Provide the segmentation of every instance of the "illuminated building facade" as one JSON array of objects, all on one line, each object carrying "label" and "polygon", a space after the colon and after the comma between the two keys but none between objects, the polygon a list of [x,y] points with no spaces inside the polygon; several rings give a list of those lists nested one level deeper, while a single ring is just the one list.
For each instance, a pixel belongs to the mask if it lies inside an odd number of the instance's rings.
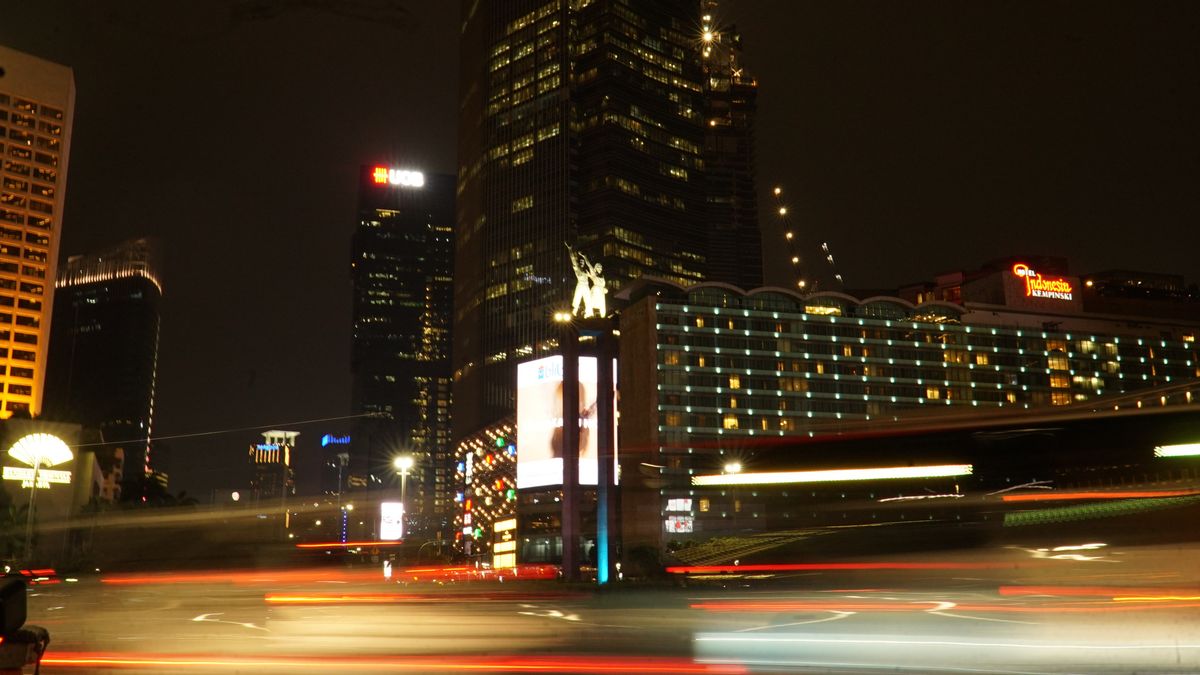
[{"label": "illuminated building facade", "polygon": [[[752,174],[736,181],[733,174],[753,159],[748,143],[753,98],[726,90],[728,62],[705,69],[700,0],[673,2],[526,0],[505,3],[463,2],[455,307],[455,439],[461,439],[513,413],[516,363],[557,352],[557,334],[550,317],[569,304],[573,277],[565,245],[570,245],[601,266],[611,293],[647,274],[688,285],[726,273],[741,263],[716,266],[707,233],[716,220],[738,220],[723,233],[751,241],[753,203]],[[708,176],[706,159],[719,162],[721,175]],[[716,89],[723,103],[707,104],[706,95]],[[711,125],[707,112],[720,119],[720,132]],[[760,252],[753,250],[754,269],[761,269]],[[737,194],[712,202],[724,189]],[[750,80],[738,75],[739,88]],[[718,82],[709,88],[708,74]]]},{"label": "illuminated building facade", "polygon": [[[1200,359],[1195,340],[1200,330],[1200,313],[1185,320],[1087,313],[1080,278],[1054,272],[1047,266],[1008,261],[983,274],[973,274],[957,288],[963,303],[945,301],[936,295],[917,304],[898,297],[855,298],[835,291],[801,295],[785,289],[763,288],[748,292],[721,284],[703,284],[688,288],[647,280],[627,292],[630,305],[621,313],[621,410],[655,412],[647,416],[626,412],[621,419],[621,462],[625,475],[642,475],[652,466],[653,480],[684,487],[655,494],[653,511],[633,518],[659,518],[662,532],[684,534],[725,530],[738,509],[686,486],[689,475],[718,472],[744,448],[788,437],[838,431],[843,425],[892,419],[900,410],[916,408],[975,411],[1078,405],[1088,409],[1114,395],[1200,379]],[[688,509],[668,513],[668,500],[694,498]]]},{"label": "illuminated building facade", "polygon": [[295,494],[294,455],[296,440],[300,432],[275,430],[262,433],[262,441],[250,445],[248,453],[249,462],[252,473],[250,493],[254,504],[268,508],[277,502],[282,506],[286,504],[286,498]]},{"label": "illuminated building facade", "polygon": [[454,524],[456,545],[468,556],[490,562],[495,524],[517,516],[516,428],[513,419],[508,418],[462,440],[456,446],[456,464],[454,477],[456,510]]},{"label": "illuminated building facade", "polygon": [[438,531],[448,534],[453,511],[451,484],[453,461],[450,439],[450,328],[452,308],[454,177],[377,164],[361,168],[358,216],[351,263],[353,287],[353,407],[356,412],[376,415],[357,426],[350,449],[346,480],[353,484],[363,482],[373,488],[399,491],[400,484],[391,463],[396,454],[412,455],[415,462],[407,481],[408,527],[417,534]]},{"label": "illuminated building facade", "polygon": [[103,465],[115,458],[113,451],[123,450],[123,473],[132,478],[161,468],[161,463],[151,461],[150,441],[154,412],[162,290],[158,275],[156,249],[152,241],[143,237],[93,254],[70,256],[57,275],[46,387],[44,414],[99,430],[105,445],[97,457]]},{"label": "illuminated building facade", "polygon": [[48,354],[49,333],[66,183],[74,104],[74,85],[72,69],[0,46],[0,180],[0,392],[0,419],[17,413],[37,415],[41,412]]}]

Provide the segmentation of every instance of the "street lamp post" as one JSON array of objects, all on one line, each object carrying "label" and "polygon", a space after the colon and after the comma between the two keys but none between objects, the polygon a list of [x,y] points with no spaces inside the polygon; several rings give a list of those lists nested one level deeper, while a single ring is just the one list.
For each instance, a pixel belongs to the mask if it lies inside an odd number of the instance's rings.
[{"label": "street lamp post", "polygon": [[[731,497],[733,498],[733,515],[732,519],[733,523],[733,529],[736,531],[738,527],[738,515],[740,511],[739,495],[736,486],[730,486]],[[728,474],[736,474],[741,472],[742,466],[740,462],[734,460],[726,463],[723,467],[723,473]]]},{"label": "street lamp post", "polygon": [[412,456],[406,455],[402,455],[396,457],[393,461],[393,467],[400,473],[401,479],[401,490],[400,499],[402,507],[402,511],[401,518],[407,521],[406,482],[409,472],[414,464],[414,460]]}]

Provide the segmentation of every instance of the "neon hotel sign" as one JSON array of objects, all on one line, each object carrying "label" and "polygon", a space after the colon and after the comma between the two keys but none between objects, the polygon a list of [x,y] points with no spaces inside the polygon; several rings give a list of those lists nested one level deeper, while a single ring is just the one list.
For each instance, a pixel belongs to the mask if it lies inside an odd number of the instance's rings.
[{"label": "neon hotel sign", "polygon": [[1026,297],[1047,298],[1061,300],[1073,300],[1074,286],[1066,279],[1062,277],[1044,277],[1024,263],[1017,263],[1012,267],[1013,274],[1023,279]]},{"label": "neon hotel sign", "polygon": [[418,188],[423,186],[425,182],[424,173],[417,171],[391,168],[380,166],[375,166],[372,171],[372,183],[379,185],[389,184],[404,187]]}]

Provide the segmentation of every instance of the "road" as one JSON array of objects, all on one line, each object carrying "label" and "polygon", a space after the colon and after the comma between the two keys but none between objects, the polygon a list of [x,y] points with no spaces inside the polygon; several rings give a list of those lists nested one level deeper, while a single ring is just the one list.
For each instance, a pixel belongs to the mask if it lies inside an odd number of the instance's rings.
[{"label": "road", "polygon": [[158,576],[103,575],[32,589],[29,621],[47,626],[54,637],[43,673],[201,673],[392,672],[735,673],[758,672],[994,672],[1013,673],[1200,672],[1200,553],[1194,545],[1118,547],[1083,541],[1050,547],[1008,546],[932,555],[725,571],[696,570],[685,584],[597,592],[552,581],[386,583],[372,571],[325,570],[182,573]]}]

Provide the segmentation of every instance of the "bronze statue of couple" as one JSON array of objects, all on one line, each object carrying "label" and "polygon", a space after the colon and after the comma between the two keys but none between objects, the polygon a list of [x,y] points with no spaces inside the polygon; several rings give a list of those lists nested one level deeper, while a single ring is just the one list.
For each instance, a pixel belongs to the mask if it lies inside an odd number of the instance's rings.
[{"label": "bronze statue of couple", "polygon": [[602,265],[598,263],[593,263],[583,254],[572,249],[568,245],[568,250],[577,283],[572,302],[572,313],[583,318],[588,318],[595,315],[602,318],[607,315],[606,306],[606,297],[607,291],[605,282],[602,276]]}]

